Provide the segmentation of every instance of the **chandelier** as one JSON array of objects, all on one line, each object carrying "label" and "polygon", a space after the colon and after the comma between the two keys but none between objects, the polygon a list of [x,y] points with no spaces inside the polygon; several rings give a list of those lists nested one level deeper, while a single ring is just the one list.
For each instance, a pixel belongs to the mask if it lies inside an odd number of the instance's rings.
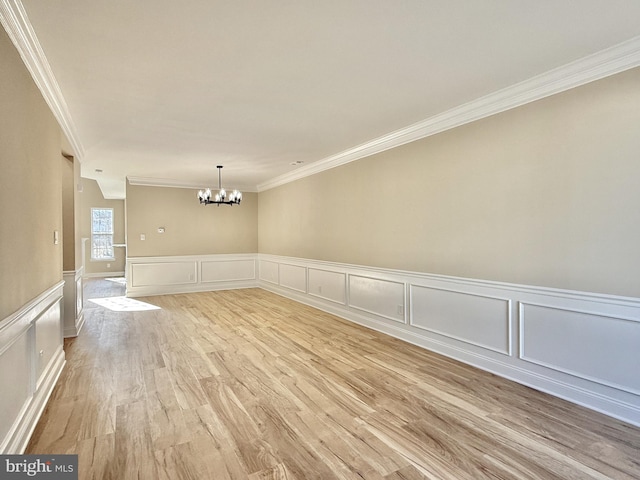
[{"label": "chandelier", "polygon": [[224,188],[221,187],[221,170],[224,166],[219,165],[217,166],[218,172],[218,192],[212,199],[212,192],[210,188],[203,190],[199,190],[198,197],[200,203],[206,205],[214,204],[219,205],[223,204],[228,205],[240,204],[242,197],[242,193],[234,189],[227,199],[227,193]]}]

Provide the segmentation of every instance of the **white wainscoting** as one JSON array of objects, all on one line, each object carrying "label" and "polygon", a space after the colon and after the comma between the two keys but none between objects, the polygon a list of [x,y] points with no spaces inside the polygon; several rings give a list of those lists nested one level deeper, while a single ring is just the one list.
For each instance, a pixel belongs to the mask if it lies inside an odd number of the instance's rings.
[{"label": "white wainscoting", "polygon": [[63,334],[65,338],[74,337],[78,335],[84,323],[83,300],[83,266],[78,271],[63,271],[63,278],[64,282],[63,294],[64,298],[63,303]]},{"label": "white wainscoting", "polygon": [[177,293],[182,293],[240,288],[249,288],[257,286],[257,254],[221,254],[219,255],[185,256],[146,257],[128,257],[126,270],[127,296],[133,297]]},{"label": "white wainscoting", "polygon": [[63,321],[62,314],[63,282],[60,282],[24,306],[18,311],[0,322],[0,383],[2,390],[0,397],[0,454],[21,454],[25,448],[65,363],[63,347]]},{"label": "white wainscoting", "polygon": [[426,274],[271,255],[259,254],[259,286],[263,288],[496,374],[640,426],[640,299]]}]

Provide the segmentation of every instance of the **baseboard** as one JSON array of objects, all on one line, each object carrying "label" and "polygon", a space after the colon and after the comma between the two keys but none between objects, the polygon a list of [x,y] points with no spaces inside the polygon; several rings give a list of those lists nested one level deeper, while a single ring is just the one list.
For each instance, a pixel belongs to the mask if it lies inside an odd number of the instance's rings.
[{"label": "baseboard", "polygon": [[70,338],[77,337],[80,333],[85,321],[84,312],[81,312],[79,317],[77,318],[73,327],[69,328],[65,328],[63,334],[64,338]]},{"label": "baseboard", "polygon": [[208,284],[188,285],[165,285],[140,287],[127,290],[127,297],[134,298],[161,295],[209,292],[214,291],[253,288],[257,288],[258,284],[257,280],[249,280],[251,281],[228,282],[224,282]]},{"label": "baseboard", "polygon": [[122,271],[117,271],[115,272],[105,272],[89,273],[85,273],[83,274],[83,278],[101,278],[120,277],[124,277],[126,272]]},{"label": "baseboard", "polygon": [[[259,254],[259,284],[262,288],[481,369],[635,425],[640,426],[640,396],[637,373],[631,366],[637,357],[634,347],[640,339],[640,299],[458,278],[303,259]],[[570,341],[562,343],[562,331],[568,331],[577,338],[591,343],[591,348],[583,352],[585,345],[576,345]],[[570,354],[568,360],[556,355],[558,349]]]}]

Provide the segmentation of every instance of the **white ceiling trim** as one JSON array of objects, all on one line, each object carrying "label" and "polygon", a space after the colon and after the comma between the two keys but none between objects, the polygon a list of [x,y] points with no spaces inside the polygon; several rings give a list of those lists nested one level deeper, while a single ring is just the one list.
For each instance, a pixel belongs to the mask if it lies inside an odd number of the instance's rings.
[{"label": "white ceiling trim", "polygon": [[601,51],[467,103],[444,112],[417,123],[305,166],[257,185],[258,192],[270,189],[399,146],[535,101],[635,67],[640,66],[640,36]]},{"label": "white ceiling trim", "polygon": [[62,93],[38,40],[20,0],[0,0],[0,22],[13,42],[33,79],[58,122],[73,149],[73,153],[77,159],[81,160],[84,155],[84,150],[78,138],[75,126]]},{"label": "white ceiling trim", "polygon": [[[148,177],[129,176],[127,179],[131,185],[142,186],[164,187],[177,188],[201,189],[210,188],[214,189],[218,187],[211,182],[207,185],[200,183],[167,179],[163,179]],[[231,188],[237,189],[243,192],[257,192],[256,186],[245,186],[241,185],[228,187],[223,185],[228,190]]]}]

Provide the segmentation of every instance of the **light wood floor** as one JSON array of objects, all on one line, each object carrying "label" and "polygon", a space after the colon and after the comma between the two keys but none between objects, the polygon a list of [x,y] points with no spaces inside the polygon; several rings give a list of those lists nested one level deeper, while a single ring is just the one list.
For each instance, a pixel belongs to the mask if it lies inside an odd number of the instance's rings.
[{"label": "light wood floor", "polygon": [[[118,313],[87,302],[85,327],[78,338],[66,342],[67,364],[26,453],[78,453],[81,479],[363,479],[535,479],[640,478],[640,433],[639,429],[358,326],[259,289],[141,298],[162,310]],[[96,279],[87,284],[86,297],[122,294],[122,285]]]}]

